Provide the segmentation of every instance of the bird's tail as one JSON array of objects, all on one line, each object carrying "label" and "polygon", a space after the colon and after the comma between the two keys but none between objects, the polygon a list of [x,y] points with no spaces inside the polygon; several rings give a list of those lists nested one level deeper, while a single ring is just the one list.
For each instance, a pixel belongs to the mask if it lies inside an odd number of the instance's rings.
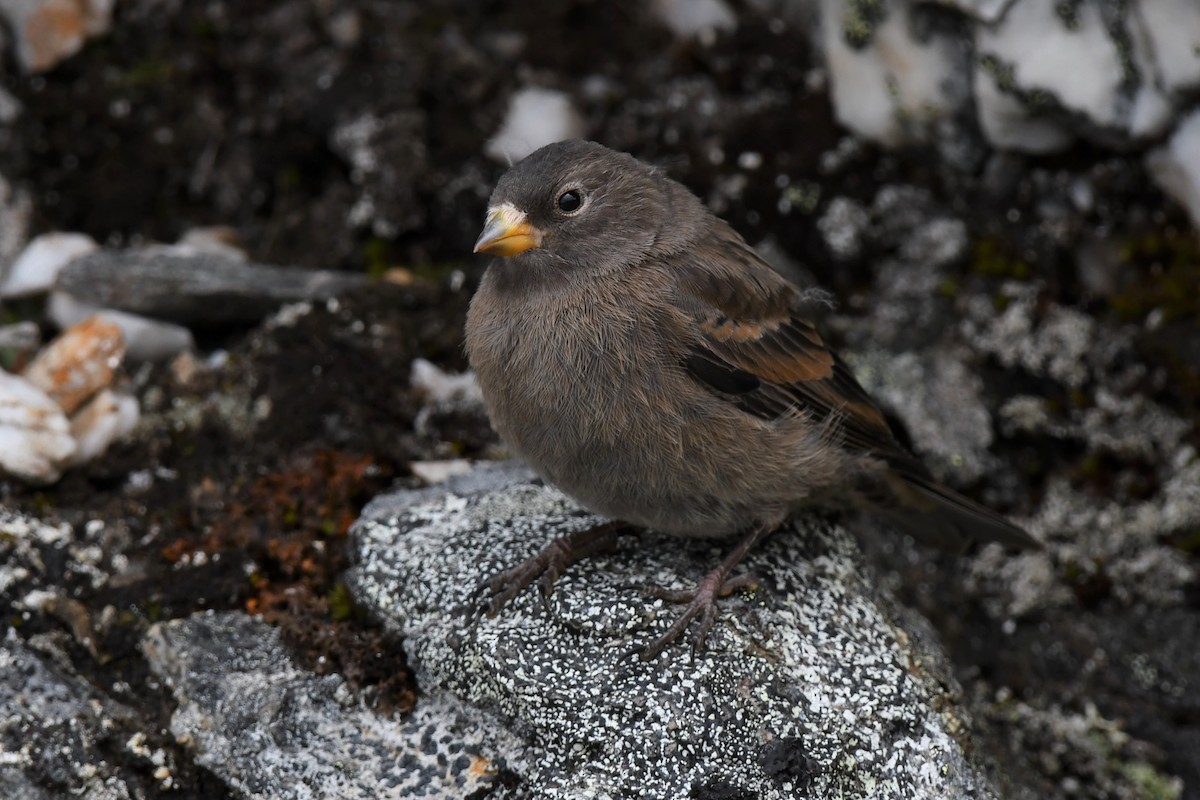
[{"label": "bird's tail", "polygon": [[1023,529],[991,510],[926,476],[905,471],[890,471],[887,482],[897,502],[879,510],[920,542],[948,549],[962,549],[967,540],[996,541],[1006,546],[1026,549],[1041,548],[1041,544]]}]

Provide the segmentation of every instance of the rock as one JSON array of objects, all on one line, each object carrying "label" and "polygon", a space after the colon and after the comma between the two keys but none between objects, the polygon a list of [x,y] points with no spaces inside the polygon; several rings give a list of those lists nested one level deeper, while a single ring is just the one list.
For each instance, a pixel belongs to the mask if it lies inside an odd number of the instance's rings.
[{"label": "rock", "polygon": [[96,242],[87,234],[69,233],[48,233],[36,237],[21,253],[13,263],[0,283],[0,298],[11,298],[47,292],[52,288],[62,268],[72,260],[98,249]]},{"label": "rock", "polygon": [[655,0],[650,6],[654,14],[678,39],[690,39],[697,38],[703,41],[712,41],[717,33],[732,33],[737,27],[737,19],[733,12],[723,0]]},{"label": "rock", "polygon": [[1156,86],[1145,80],[1131,98],[1120,45],[1096,4],[1079,4],[1066,14],[1052,4],[1017,0],[997,25],[976,27],[977,68],[976,75],[979,120],[989,140],[997,147],[1033,152],[1050,152],[1064,147],[1072,137],[1067,116],[1075,113],[1101,129],[1120,130],[1139,138],[1155,135],[1168,123],[1170,107]]},{"label": "rock", "polygon": [[110,28],[115,0],[0,0],[0,14],[7,18],[10,27],[15,33],[18,54],[22,67],[28,72],[34,73],[47,71],[81,50],[86,40],[104,33]]},{"label": "rock", "polygon": [[822,0],[819,40],[829,67],[831,96],[838,121],[860,135],[890,147],[928,139],[931,126],[967,106],[970,97],[968,52],[950,37],[934,31],[918,38],[912,19],[914,5],[906,0],[889,0],[880,4],[847,4],[834,0]]},{"label": "rock", "polygon": [[467,625],[463,621],[480,580],[520,561],[556,536],[598,523],[557,491],[536,483],[522,468],[503,464],[480,469],[438,487],[375,499],[354,529],[357,563],[348,580],[355,597],[388,629],[401,636],[427,702],[451,708],[485,737],[487,757],[514,776],[520,797],[826,797],[990,797],[993,790],[964,754],[966,729],[955,705],[953,683],[926,628],[912,620],[901,625],[895,607],[872,587],[857,548],[846,531],[817,517],[803,517],[750,555],[744,568],[761,581],[753,596],[727,600],[705,651],[691,656],[686,641],[647,664],[621,655],[665,630],[679,610],[629,588],[643,582],[683,589],[714,564],[722,547],[649,533],[641,534],[639,545],[572,566],[544,605],[531,588],[494,618]]},{"label": "rock", "polygon": [[183,256],[207,255],[220,256],[231,260],[245,262],[248,258],[240,243],[236,230],[226,226],[211,226],[188,229],[176,243],[169,248],[169,252]]},{"label": "rock", "polygon": [[942,4],[956,8],[982,22],[993,23],[999,20],[1014,0],[934,0]]},{"label": "rock", "polygon": [[342,273],[293,269],[246,263],[206,254],[188,257],[167,253],[103,250],[73,261],[60,273],[57,289],[84,303],[108,309],[115,309],[185,324],[247,324],[259,321],[285,303],[304,300],[325,300],[368,282],[364,276]]},{"label": "rock", "polygon": [[131,395],[115,392],[107,388],[102,390],[72,416],[70,423],[70,433],[78,445],[70,464],[86,463],[104,453],[111,444],[123,438],[131,432],[139,420],[140,412],[138,400]]},{"label": "rock", "polygon": [[124,340],[118,327],[97,317],[91,317],[69,328],[42,350],[24,372],[24,378],[52,398],[66,414],[70,415],[92,396],[112,383],[115,371],[120,365],[125,353]]},{"label": "rock", "polygon": [[124,767],[111,763],[113,729],[132,724],[133,711],[95,691],[84,679],[20,641],[11,630],[0,644],[0,790],[5,797],[35,800],[68,797],[85,797],[91,800],[125,800],[142,794],[131,792],[122,774]]},{"label": "rock", "polygon": [[422,398],[431,403],[461,403],[474,405],[483,404],[482,392],[472,371],[456,374],[446,372],[425,358],[415,358],[412,363],[410,373],[410,385]]},{"label": "rock", "polygon": [[568,139],[581,138],[584,125],[569,96],[560,91],[528,86],[512,94],[508,111],[500,130],[487,143],[483,151],[489,157],[504,164],[514,164],[545,145]]},{"label": "rock", "polygon": [[1145,159],[1151,175],[1163,190],[1175,198],[1187,211],[1196,230],[1200,232],[1200,111],[1193,111],[1179,125],[1165,145],[1150,152]]},{"label": "rock", "polygon": [[26,245],[33,209],[32,200],[28,192],[14,187],[0,174],[0,273],[7,274],[7,268]]},{"label": "rock", "polygon": [[1180,96],[1197,88],[1200,83],[1200,6],[1190,0],[1142,0],[1131,5],[1130,14],[1136,40],[1150,53],[1155,77],[1161,82],[1162,88],[1173,96]]},{"label": "rock", "polygon": [[52,483],[60,477],[62,469],[74,454],[76,445],[69,432],[68,422],[60,406],[42,391],[24,379],[0,370],[0,471],[29,482],[40,483]]},{"label": "rock", "polygon": [[[34,353],[41,344],[41,333],[38,324],[29,320],[0,327],[0,351],[9,351],[15,355],[15,363],[23,365],[23,360]],[[22,367],[17,367],[18,371]]]},{"label": "rock", "polygon": [[153,626],[144,638],[142,648],[153,670],[169,684],[179,706],[171,718],[171,732],[195,753],[196,759],[242,796],[250,798],[375,798],[383,796],[433,800],[479,796],[497,789],[497,765],[487,757],[471,721],[443,703],[429,702],[401,721],[373,713],[355,701],[339,675],[318,676],[297,666],[274,628],[243,613],[205,613]]},{"label": "rock", "polygon": [[863,5],[822,0],[819,42],[830,69],[831,94],[838,119],[858,134],[891,147],[913,142],[938,141],[949,154],[962,150],[970,134],[956,118],[974,112],[990,146],[1032,153],[1057,152],[1081,137],[1105,145],[1127,146],[1150,143],[1167,130],[1200,81],[1200,9],[1185,0],[1056,4],[1032,0],[941,0],[942,5],[958,10],[934,16],[928,4],[898,0]]},{"label": "rock", "polygon": [[412,475],[428,485],[442,483],[453,477],[468,474],[473,468],[473,462],[468,459],[451,459],[430,461],[410,462],[408,466]]},{"label": "rock", "polygon": [[67,328],[91,317],[96,317],[119,328],[126,344],[126,355],[129,360],[137,362],[166,360],[184,352],[195,350],[194,337],[188,328],[178,325],[120,311],[101,309],[96,306],[78,301],[65,293],[56,291],[51,294],[47,306],[47,317],[61,328]]},{"label": "rock", "polygon": [[8,126],[13,124],[20,116],[24,109],[19,100],[6,88],[0,86],[0,126]]}]

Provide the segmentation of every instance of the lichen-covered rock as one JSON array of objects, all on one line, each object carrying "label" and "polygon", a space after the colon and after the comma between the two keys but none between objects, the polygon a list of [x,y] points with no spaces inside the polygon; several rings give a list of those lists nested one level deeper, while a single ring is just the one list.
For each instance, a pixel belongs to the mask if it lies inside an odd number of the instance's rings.
[{"label": "lichen-covered rock", "polygon": [[132,711],[95,691],[88,683],[10,634],[0,642],[0,792],[4,797],[37,800],[72,796],[100,800],[123,800],[134,796],[108,754],[112,732],[120,723],[130,723]]},{"label": "lichen-covered rock", "polygon": [[630,586],[649,583],[684,589],[718,559],[720,546],[645,533],[636,545],[571,567],[544,606],[530,589],[493,619],[466,621],[479,580],[516,563],[556,536],[586,528],[598,521],[518,467],[493,465],[434,488],[376,499],[356,528],[358,563],[350,579],[354,594],[386,627],[402,635],[427,701],[456,707],[488,734],[487,755],[520,779],[514,797],[872,797],[988,797],[992,791],[964,755],[965,724],[958,714],[952,680],[922,625],[903,625],[869,581],[857,548],[846,531],[818,517],[804,517],[751,554],[744,567],[761,581],[752,595],[729,599],[704,651],[694,656],[684,642],[647,664],[625,655],[669,626],[678,609],[642,595]]},{"label": "lichen-covered rock", "polygon": [[142,643],[151,667],[169,684],[179,705],[171,720],[171,730],[180,741],[195,752],[197,761],[218,775],[241,796],[251,798],[399,798],[423,800],[464,798],[495,784],[496,767],[481,754],[473,725],[438,703],[427,703],[402,721],[368,711],[337,675],[318,676],[298,666],[281,643],[277,629],[239,612],[215,614],[207,613],[153,626]]}]

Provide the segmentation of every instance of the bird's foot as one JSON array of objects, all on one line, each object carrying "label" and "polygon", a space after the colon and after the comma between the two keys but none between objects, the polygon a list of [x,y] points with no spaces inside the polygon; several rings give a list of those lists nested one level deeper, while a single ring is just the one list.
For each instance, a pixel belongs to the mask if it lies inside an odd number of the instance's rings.
[{"label": "bird's foot", "polygon": [[774,527],[760,526],[748,533],[725,559],[698,582],[693,589],[682,591],[669,591],[656,586],[643,589],[646,593],[671,603],[686,604],[682,613],[664,633],[648,644],[629,651],[626,656],[638,654],[644,662],[654,659],[681,636],[695,619],[699,619],[699,625],[693,643],[693,653],[703,650],[705,641],[714,625],[718,615],[718,600],[738,590],[755,586],[757,582],[753,576],[745,575],[730,577],[730,573],[749,551],[773,531]]},{"label": "bird's foot", "polygon": [[544,604],[552,592],[555,581],[574,563],[592,556],[610,552],[615,548],[618,536],[627,527],[624,523],[613,521],[555,539],[534,556],[512,568],[499,573],[481,583],[475,593],[479,600],[474,616],[476,620],[481,616],[493,617],[523,591],[535,582],[539,583],[541,596]]}]

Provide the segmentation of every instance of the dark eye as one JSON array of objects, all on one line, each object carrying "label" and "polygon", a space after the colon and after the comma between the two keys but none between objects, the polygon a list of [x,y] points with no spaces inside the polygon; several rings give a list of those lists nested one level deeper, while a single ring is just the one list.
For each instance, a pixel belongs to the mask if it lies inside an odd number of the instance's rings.
[{"label": "dark eye", "polygon": [[557,205],[560,210],[565,213],[572,213],[578,210],[582,204],[582,194],[577,190],[570,190],[560,195],[557,201]]}]

